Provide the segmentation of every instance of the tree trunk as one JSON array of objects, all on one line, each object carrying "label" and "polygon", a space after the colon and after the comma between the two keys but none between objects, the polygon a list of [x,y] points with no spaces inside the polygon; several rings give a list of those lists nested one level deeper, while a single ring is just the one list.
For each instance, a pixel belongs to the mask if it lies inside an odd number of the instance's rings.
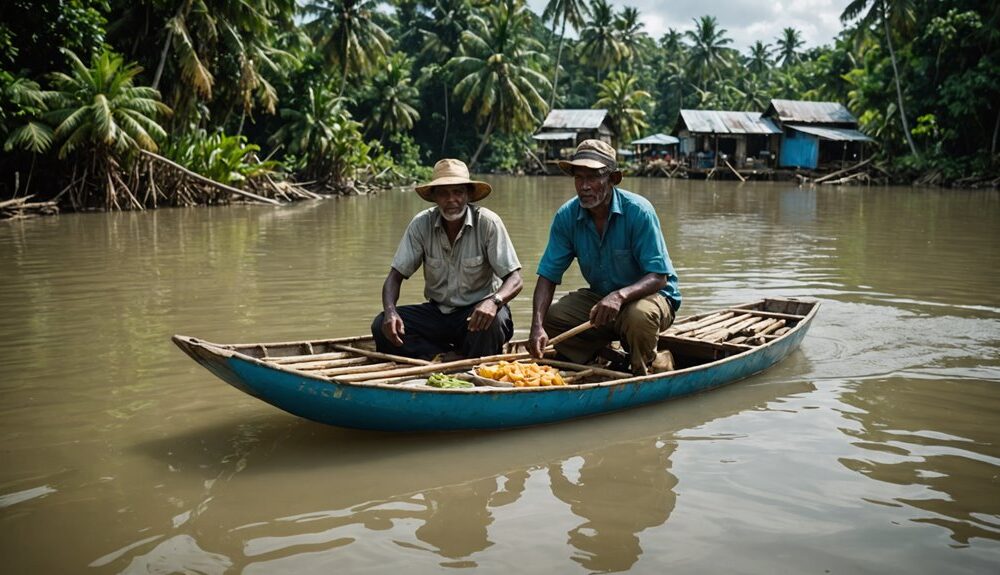
[{"label": "tree trunk", "polygon": [[494,110],[491,114],[487,124],[486,129],[482,138],[480,144],[470,160],[469,165],[471,171],[476,164],[479,156],[488,142],[494,125],[494,119],[496,112],[494,107]]},{"label": "tree trunk", "polygon": [[[172,39],[172,30],[167,30],[166,38],[163,46],[158,64],[151,87],[158,90],[158,86],[165,66],[165,62],[168,54]],[[190,7],[190,2],[184,2],[178,9],[176,16],[177,18],[186,17]]]},{"label": "tree trunk", "polygon": [[884,5],[884,0],[882,0],[881,9],[881,15],[886,35],[887,43],[894,72],[895,85],[897,93],[898,103],[904,134],[906,138],[912,154],[919,159],[920,155],[912,139],[904,106],[896,58],[894,53],[888,21]]},{"label": "tree trunk", "polygon": [[444,102],[445,122],[442,139],[440,154],[443,157],[445,153],[446,145],[448,134],[450,118],[449,105],[449,87],[447,81],[443,82],[444,94]]},{"label": "tree trunk", "polygon": [[996,155],[997,151],[997,147],[998,133],[1000,133],[1000,111],[998,111],[997,117],[993,134],[991,148],[991,157]]},{"label": "tree trunk", "polygon": [[557,58],[555,64],[553,84],[549,105],[550,112],[554,107],[555,100],[557,91],[559,71],[561,56],[564,40],[566,24],[566,18],[564,14],[561,30],[559,43],[557,53]]},{"label": "tree trunk", "polygon": [[169,29],[166,35],[166,39],[163,46],[158,64],[151,86],[154,89],[158,90],[158,86],[165,66],[165,62],[168,54],[172,39],[172,33]]},{"label": "tree trunk", "polygon": [[346,86],[347,76],[348,61],[346,55],[344,57],[344,62],[342,68],[342,77],[341,84],[338,95],[338,99],[342,97]]}]

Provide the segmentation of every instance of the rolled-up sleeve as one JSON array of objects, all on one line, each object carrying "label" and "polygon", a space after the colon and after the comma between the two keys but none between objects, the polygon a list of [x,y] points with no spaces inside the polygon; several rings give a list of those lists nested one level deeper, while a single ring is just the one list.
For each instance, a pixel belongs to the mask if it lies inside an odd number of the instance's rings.
[{"label": "rolled-up sleeve", "polygon": [[494,216],[482,219],[487,236],[486,249],[486,257],[494,273],[498,277],[503,278],[522,267],[508,232],[499,216]]},{"label": "rolled-up sleeve", "polygon": [[424,254],[423,241],[421,237],[424,230],[421,224],[421,216],[419,213],[409,224],[398,246],[391,265],[395,269],[406,278],[412,276],[419,268],[423,261]]},{"label": "rolled-up sleeve", "polygon": [[653,273],[666,275],[673,272],[670,264],[667,250],[658,219],[653,211],[641,210],[634,218],[631,233],[637,261],[644,274]]},{"label": "rolled-up sleeve", "polygon": [[572,262],[575,256],[572,240],[572,222],[567,211],[561,209],[554,218],[550,230],[549,239],[545,250],[537,268],[537,275],[544,277],[556,284],[561,284],[563,275]]}]

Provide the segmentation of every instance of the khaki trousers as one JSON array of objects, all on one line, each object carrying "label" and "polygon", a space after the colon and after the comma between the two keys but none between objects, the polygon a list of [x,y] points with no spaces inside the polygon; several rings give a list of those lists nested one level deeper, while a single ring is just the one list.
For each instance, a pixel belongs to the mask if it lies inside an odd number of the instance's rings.
[{"label": "khaki trousers", "polygon": [[[645,374],[657,353],[658,333],[668,328],[674,322],[674,312],[665,298],[657,293],[623,305],[613,324],[592,328],[571,338],[556,346],[556,351],[576,363],[585,364],[593,360],[598,351],[617,339],[629,353],[633,374]],[[566,295],[550,306],[543,323],[546,333],[552,338],[588,320],[591,308],[603,298],[589,289],[581,289]]]}]

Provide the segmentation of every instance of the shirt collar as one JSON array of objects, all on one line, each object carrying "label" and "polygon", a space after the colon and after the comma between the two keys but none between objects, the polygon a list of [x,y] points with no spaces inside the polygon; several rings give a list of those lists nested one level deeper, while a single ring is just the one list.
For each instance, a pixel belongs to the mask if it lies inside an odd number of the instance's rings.
[{"label": "shirt collar", "polygon": [[[617,187],[613,187],[611,191],[611,200],[609,208],[609,213],[619,214],[623,213]],[[578,211],[576,220],[584,220],[586,215],[587,210],[581,207],[578,199],[577,204]]]},{"label": "shirt collar", "polygon": [[[473,226],[473,216],[472,218],[473,207],[471,203],[468,203],[463,222],[463,228]],[[435,207],[436,208],[431,208],[435,211],[436,217],[434,221],[433,227],[437,229],[439,228],[443,229],[443,225],[444,219],[441,214],[440,209]]]}]

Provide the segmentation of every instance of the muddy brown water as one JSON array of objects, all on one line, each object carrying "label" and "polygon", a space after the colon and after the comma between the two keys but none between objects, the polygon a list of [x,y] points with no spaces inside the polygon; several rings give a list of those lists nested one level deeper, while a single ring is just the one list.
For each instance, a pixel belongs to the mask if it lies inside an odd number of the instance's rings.
[{"label": "muddy brown water", "polygon": [[[403,227],[424,203],[407,191],[277,207],[237,206],[113,214],[80,214],[0,224],[0,438],[0,554],[3,573],[434,573],[450,568],[486,573],[700,572],[755,573],[995,573],[1000,563],[1000,201],[998,192],[895,188],[798,187],[787,183],[716,183],[628,178],[622,186],[650,198],[659,212],[685,300],[681,316],[768,296],[813,297],[823,306],[801,349],[767,373],[709,393],[611,415],[531,429],[451,434],[387,434],[339,429],[301,420],[241,393],[193,363],[168,341],[177,332],[219,342],[280,341],[364,334],[379,306],[380,287]],[[573,193],[568,178],[487,177],[497,190],[482,203],[504,217],[524,265],[527,288],[512,305],[518,337],[527,332],[534,275],[554,210]],[[404,284],[403,301],[417,301],[422,291],[417,278]],[[574,266],[562,288],[574,289],[583,283]]]}]

